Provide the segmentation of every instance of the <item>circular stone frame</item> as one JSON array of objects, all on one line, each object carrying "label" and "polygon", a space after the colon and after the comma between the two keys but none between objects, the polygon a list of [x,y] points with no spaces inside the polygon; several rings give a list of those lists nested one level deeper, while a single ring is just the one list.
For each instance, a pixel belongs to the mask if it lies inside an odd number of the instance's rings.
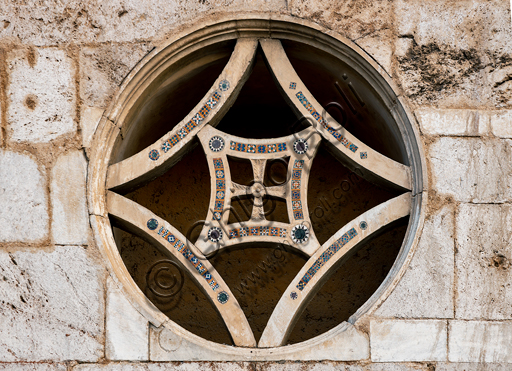
[{"label": "circular stone frame", "polygon": [[[323,348],[332,353],[332,347],[321,345],[329,344],[336,338],[361,326],[365,328],[369,317],[389,295],[403,275],[415,251],[423,225],[425,205],[427,198],[426,169],[423,151],[417,125],[400,91],[382,67],[354,43],[332,31],[310,22],[289,16],[264,13],[250,13],[245,15],[224,15],[218,15],[194,23],[194,27],[183,30],[149,53],[128,75],[100,121],[91,147],[87,188],[90,219],[95,241],[102,254],[111,277],[128,299],[147,320],[158,329],[153,332],[158,333],[167,329],[172,332],[163,336],[175,336],[182,345],[183,340],[205,350],[204,355],[177,356],[176,360],[269,360],[292,359],[351,359],[314,351]],[[117,137],[129,129],[130,123],[128,119],[130,110],[147,92],[148,87],[170,66],[187,53],[218,42],[246,37],[271,38],[295,41],[313,46],[330,54],[350,65],[370,84],[380,96],[398,126],[407,154],[411,170],[412,186],[412,201],[409,225],[399,253],[388,275],[371,297],[349,319],[323,334],[301,343],[273,348],[250,348],[234,347],[211,342],[191,333],[174,323],[149,301],[133,280],[124,264],[114,240],[106,206],[106,185],[107,171]]]}]

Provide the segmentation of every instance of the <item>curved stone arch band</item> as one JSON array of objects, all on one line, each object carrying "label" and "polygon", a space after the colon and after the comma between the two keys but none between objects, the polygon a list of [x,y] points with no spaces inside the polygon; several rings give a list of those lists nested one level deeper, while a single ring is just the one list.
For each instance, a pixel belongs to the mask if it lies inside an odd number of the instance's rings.
[{"label": "curved stone arch band", "polygon": [[[347,252],[367,237],[390,222],[410,214],[411,218],[409,230],[392,272],[374,295],[349,321],[353,322],[397,282],[416,238],[416,232],[422,221],[420,211],[423,195],[423,164],[415,133],[398,95],[393,92],[392,83],[377,72],[380,68],[363,55],[347,40],[323,34],[318,30],[290,23],[284,28],[282,22],[250,19],[210,26],[202,31],[196,31],[152,53],[140,67],[131,73],[109,111],[105,114],[95,137],[97,145],[92,155],[89,188],[91,220],[111,271],[130,298],[156,327],[169,320],[145,299],[131,279],[119,256],[109,228],[108,215],[119,219],[138,234],[153,236],[153,240],[167,250],[166,241],[153,227],[155,223],[163,225],[189,247],[189,251],[199,256],[209,252],[205,242],[208,235],[206,225],[200,235],[204,238],[194,245],[172,227],[142,208],[112,191],[131,188],[167,171],[187,149],[191,138],[198,136],[207,155],[212,181],[211,206],[208,217],[213,223],[223,221],[215,216],[215,200],[222,190],[225,201],[230,198],[227,193],[258,192],[230,182],[228,167],[221,170],[224,182],[219,182],[217,165],[230,151],[251,160],[256,180],[261,180],[266,159],[292,155],[288,172],[293,173],[294,159],[304,163],[304,145],[292,152],[297,138],[275,138],[271,140],[249,141],[222,133],[214,128],[232,104],[250,73],[257,46],[261,45],[271,71],[295,112],[314,123],[298,136],[308,138],[308,150],[313,158],[321,138],[334,147],[339,155],[373,179],[408,192],[371,210],[342,228],[322,246],[316,241],[312,230],[308,244],[303,247],[291,241],[292,245],[311,257],[278,303],[258,345],[263,348],[283,345],[297,314],[322,281],[322,277],[342,260]],[[373,150],[341,127],[322,109],[295,72],[278,40],[268,38],[270,30],[279,34],[279,38],[311,43],[355,64],[359,73],[373,81],[401,130],[411,166],[402,165]],[[144,97],[152,82],[174,61],[196,48],[224,38],[239,38],[228,64],[203,99],[174,129],[156,142],[128,159],[109,165],[114,144],[119,134],[130,127],[130,113]],[[218,286],[225,295],[217,296],[208,291],[209,282],[201,282],[202,272],[190,268],[190,258],[173,251],[208,295],[226,323],[236,346],[255,347],[256,343],[243,312],[221,277],[217,277]],[[294,187],[270,187],[271,195],[285,199],[293,221],[292,196]],[[189,339],[222,352],[226,351],[225,347],[190,335]],[[259,213],[255,206],[247,228],[257,227]],[[285,230],[289,238],[295,224],[268,226]],[[229,239],[230,231],[240,226],[231,225],[221,235]],[[214,268],[203,262],[206,268],[215,275]],[[224,184],[223,188],[214,189],[213,184]],[[316,40],[299,36],[316,35]],[[278,313],[288,313],[287,319],[280,317]],[[251,152],[253,147],[262,152]],[[281,142],[288,145],[278,147]]]}]

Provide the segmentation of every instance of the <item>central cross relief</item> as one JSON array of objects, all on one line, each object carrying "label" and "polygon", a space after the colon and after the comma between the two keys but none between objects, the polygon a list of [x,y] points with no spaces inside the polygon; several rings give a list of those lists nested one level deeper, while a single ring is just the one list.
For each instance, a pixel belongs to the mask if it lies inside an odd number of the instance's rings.
[{"label": "central cross relief", "polygon": [[[284,345],[298,318],[329,276],[344,261],[366,240],[394,222],[409,215],[411,211],[411,171],[409,167],[389,158],[362,142],[336,121],[312,95],[295,70],[279,40],[242,38],[237,41],[227,64],[202,100],[171,131],[148,147],[128,158],[110,165],[107,174],[107,207],[109,215],[127,230],[150,241],[169,256],[185,271],[211,302],[222,318],[235,346],[268,348]],[[252,242],[261,242],[286,245],[308,259],[306,263],[289,283],[274,309],[258,342],[236,297],[209,260],[213,254],[235,246]],[[399,195],[364,212],[340,228],[323,243],[319,242],[311,219],[312,211],[308,207],[308,185],[313,162],[322,144],[342,163],[360,170],[361,175],[372,182],[394,189]],[[197,239],[194,243],[166,220],[139,204],[120,194],[119,190],[140,187],[173,167],[183,156],[194,141],[199,142],[206,156],[210,177],[210,197],[208,210]],[[296,117],[307,124],[305,128],[287,136],[264,139],[253,139],[236,136],[215,128],[234,103],[251,73],[259,47],[274,80]],[[229,166],[232,159],[250,161],[253,181],[249,184],[237,184]],[[264,203],[269,197],[285,203],[288,222],[267,220]],[[269,163],[276,160],[286,164],[286,178],[281,184],[269,185],[265,183],[265,173]],[[249,219],[240,221],[232,206],[232,200],[248,196],[253,204]],[[244,117],[240,117],[239,126],[244,127]]]}]

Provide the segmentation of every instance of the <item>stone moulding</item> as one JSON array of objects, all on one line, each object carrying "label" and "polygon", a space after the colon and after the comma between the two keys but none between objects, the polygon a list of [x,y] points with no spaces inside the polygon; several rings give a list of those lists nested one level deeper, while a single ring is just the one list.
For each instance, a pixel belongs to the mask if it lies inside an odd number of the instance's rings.
[{"label": "stone moulding", "polygon": [[[392,291],[402,276],[412,257],[422,230],[426,198],[426,167],[417,125],[400,91],[381,66],[350,40],[310,22],[289,16],[263,13],[238,14],[235,20],[232,15],[218,15],[194,23],[193,27],[179,32],[145,57],[129,74],[98,125],[92,145],[88,175],[88,199],[90,219],[96,243],[99,247],[111,276],[137,310],[156,328],[150,336],[150,352],[152,360],[324,360],[354,360],[369,358],[368,337],[360,323],[364,324],[372,313]],[[107,180],[109,176],[109,166],[119,137],[130,130],[133,116],[164,74],[168,75],[177,61],[200,49],[224,41],[244,38],[289,40],[309,45],[328,53],[348,64],[368,82],[379,95],[396,122],[410,167],[410,178],[400,175],[400,182],[408,189],[410,221],[400,252],[389,274],[369,300],[346,322],[319,336],[298,344],[268,348],[234,347],[218,344],[201,338],[185,330],[170,320],[149,301],[132,279],[121,258],[114,240],[107,209]],[[154,334],[169,331],[180,339],[179,346],[171,351],[166,351],[165,347],[158,349],[158,341],[153,341]],[[166,150],[155,153],[149,152],[148,161],[156,163]],[[152,173],[152,177],[163,173],[172,165],[164,166]],[[291,93],[298,94],[297,86],[290,84]],[[357,162],[367,159],[358,154],[354,158]],[[355,348],[343,346],[354,343]],[[226,102],[227,109],[234,102]],[[365,148],[365,156],[372,153]],[[229,140],[223,144],[230,148]],[[352,150],[347,143],[347,151]],[[365,174],[371,179],[373,174]]]}]

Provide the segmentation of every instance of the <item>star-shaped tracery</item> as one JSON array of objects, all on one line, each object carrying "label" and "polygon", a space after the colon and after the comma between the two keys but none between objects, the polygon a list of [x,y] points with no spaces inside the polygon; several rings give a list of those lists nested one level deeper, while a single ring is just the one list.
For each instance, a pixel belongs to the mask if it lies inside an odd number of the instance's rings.
[{"label": "star-shaped tracery", "polygon": [[[107,205],[109,214],[129,230],[150,240],[177,260],[211,301],[223,319],[236,345],[248,347],[273,347],[283,345],[295,321],[333,269],[346,259],[350,252],[366,238],[396,220],[409,215],[411,204],[411,177],[409,167],[392,160],[367,146],[338,124],[321,106],[305,86],[293,68],[279,40],[241,38],[237,43],[229,61],[209,91],[187,116],[167,134],[151,145],[133,156],[109,167],[107,178]],[[273,312],[258,344],[237,300],[219,274],[206,258],[211,252],[233,245],[252,241],[283,242],[309,256],[309,260],[288,286]],[[372,180],[404,190],[403,194],[371,209],[342,227],[323,246],[319,243],[312,228],[307,205],[307,185],[312,161],[322,140],[328,143],[343,161],[357,165]],[[195,245],[169,223],[142,206],[120,195],[115,191],[136,187],[164,173],[178,161],[197,135],[207,157],[211,180],[210,205],[206,222]],[[270,70],[282,93],[297,116],[306,118],[311,125],[306,129],[286,137],[267,139],[246,139],[223,133],[215,128],[237,97],[253,66],[258,45],[261,46]],[[280,185],[264,187],[264,174],[266,163],[271,159],[288,158],[287,181]],[[231,198],[250,194],[254,200],[250,220],[228,224]],[[228,157],[248,159],[252,166],[254,181],[249,187],[232,181]],[[275,197],[286,201],[289,223],[267,221],[263,209],[263,196]]]}]

